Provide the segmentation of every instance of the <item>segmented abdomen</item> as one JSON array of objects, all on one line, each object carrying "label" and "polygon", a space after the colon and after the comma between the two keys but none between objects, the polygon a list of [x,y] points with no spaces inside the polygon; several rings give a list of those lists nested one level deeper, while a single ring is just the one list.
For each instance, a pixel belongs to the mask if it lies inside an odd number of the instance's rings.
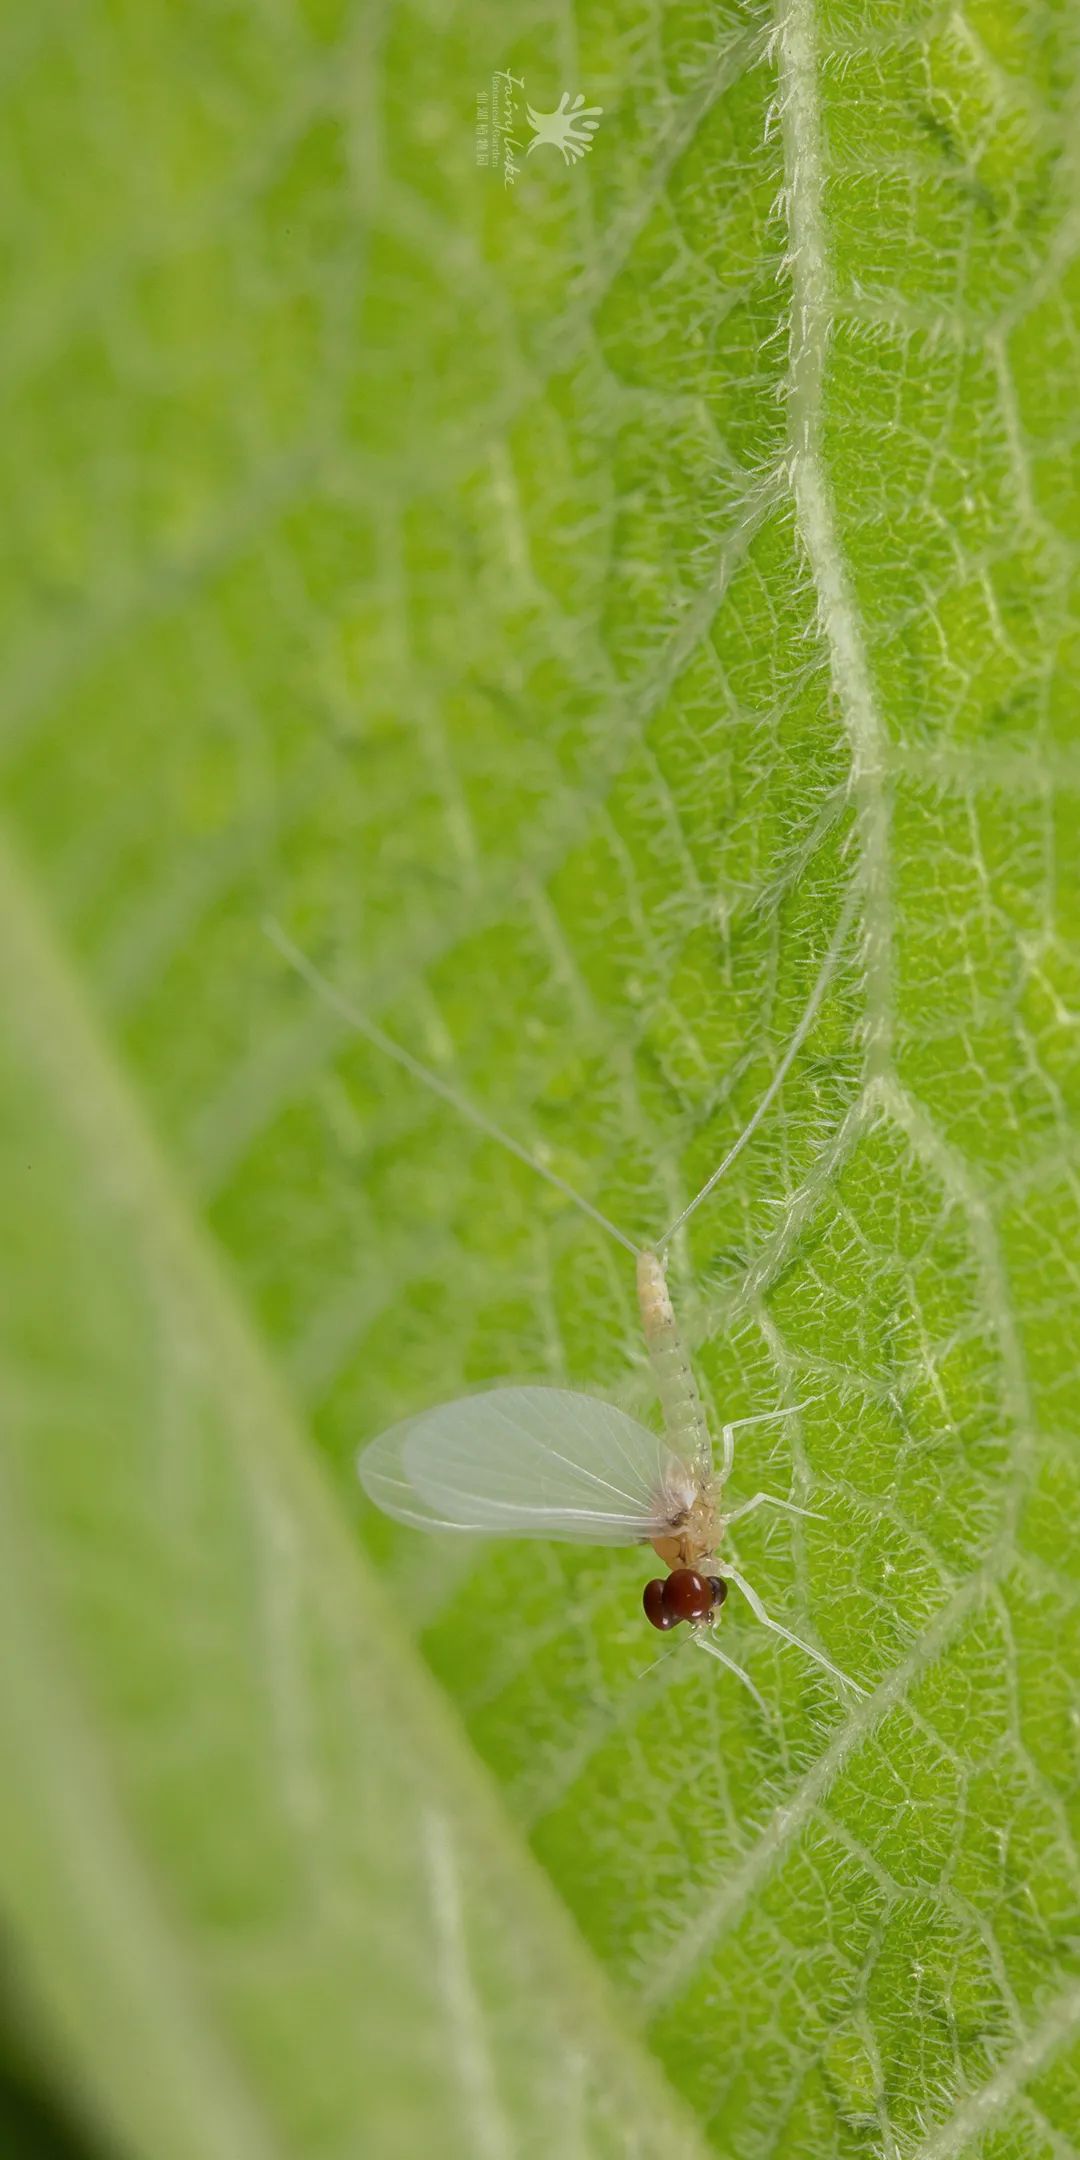
[{"label": "segmented abdomen", "polygon": [[655,1376],[669,1442],[682,1459],[694,1464],[703,1476],[712,1472],[711,1443],[703,1409],[690,1363],[681,1341],[662,1266],[656,1255],[643,1251],[637,1261],[637,1287],[645,1337]]}]

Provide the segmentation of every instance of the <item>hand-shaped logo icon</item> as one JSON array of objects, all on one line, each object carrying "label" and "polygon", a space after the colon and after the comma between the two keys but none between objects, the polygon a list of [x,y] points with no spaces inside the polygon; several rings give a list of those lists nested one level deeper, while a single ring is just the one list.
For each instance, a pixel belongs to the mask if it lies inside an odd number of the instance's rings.
[{"label": "hand-shaped logo icon", "polygon": [[598,127],[603,108],[584,105],[584,96],[580,92],[570,105],[570,91],[563,91],[557,110],[549,112],[537,111],[526,105],[527,118],[533,130],[533,139],[528,146],[527,156],[544,144],[562,152],[565,164],[583,157],[592,147],[592,139]]}]

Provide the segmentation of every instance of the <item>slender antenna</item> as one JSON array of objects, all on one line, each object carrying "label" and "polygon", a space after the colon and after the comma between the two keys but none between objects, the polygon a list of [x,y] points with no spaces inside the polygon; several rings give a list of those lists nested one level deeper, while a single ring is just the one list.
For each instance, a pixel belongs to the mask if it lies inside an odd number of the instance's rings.
[{"label": "slender antenna", "polygon": [[801,1019],[787,1050],[773,1079],[745,1128],[703,1186],[657,1243],[656,1250],[661,1256],[674,1235],[690,1218],[718,1184],[754,1133],[780,1089],[813,1024],[830,981],[855,913],[857,891],[853,886],[842,910],[830,945]]},{"label": "slender antenna", "polygon": [[636,1675],[636,1679],[640,1682],[682,1648],[685,1647],[685,1643],[678,1640],[669,1646],[655,1659],[649,1665]]},{"label": "slender antenna", "polygon": [[555,1172],[544,1165],[487,1116],[354,1007],[316,967],[273,918],[263,918],[263,931],[285,960],[332,1010],[361,1036],[430,1089],[490,1139],[498,1143],[567,1198],[636,1258],[641,1250],[598,1209]]}]

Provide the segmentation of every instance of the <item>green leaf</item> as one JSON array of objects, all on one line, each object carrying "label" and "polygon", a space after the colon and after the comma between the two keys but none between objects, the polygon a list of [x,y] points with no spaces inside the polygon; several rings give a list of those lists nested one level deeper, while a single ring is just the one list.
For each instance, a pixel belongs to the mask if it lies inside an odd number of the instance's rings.
[{"label": "green leaf", "polygon": [[17,1195],[18,1265],[8,1278],[2,1356],[9,1416],[0,1535],[0,1608],[9,1656],[0,1698],[6,1780],[0,1805],[6,1903],[31,1986],[102,2112],[140,2153],[239,2156],[352,2149],[496,2155],[512,2149],[621,2151],[637,2116],[661,2123],[665,2151],[701,2150],[648,2063],[610,2017],[598,1977],[511,1832],[392,1622],[314,1470],[275,1378],[163,1166],[11,864],[3,866],[4,987],[13,1018],[1,1065],[6,1191]]},{"label": "green leaf", "polygon": [[[557,27],[520,6],[99,7],[11,16],[5,41],[5,697],[3,1485],[4,1743],[0,1893],[24,2009],[64,2094],[151,2160],[256,2153],[720,2152],[740,2160],[1064,2160],[1080,2151],[1079,1213],[1080,1031],[1078,8],[819,1],[578,9]],[[736,1492],[793,1494],[816,1518],[751,1517],[738,1550],[771,1611],[872,1689],[860,1704],[728,1600],[724,1637],[771,1707],[681,1650],[649,1672],[640,1556],[425,1541],[365,1515],[351,1469],[356,1444],[404,1411],[498,1376],[570,1379],[654,1415],[626,1257],[509,1155],[385,1062],[285,969],[258,926],[278,916],[338,987],[636,1238],[659,1237],[749,1122],[803,1024],[792,1069],[736,1165],[673,1245],[671,1284],[716,1419],[807,1403],[740,1436]],[[516,184],[475,160],[497,70],[522,80]],[[566,88],[603,112],[579,161],[523,143]]]}]

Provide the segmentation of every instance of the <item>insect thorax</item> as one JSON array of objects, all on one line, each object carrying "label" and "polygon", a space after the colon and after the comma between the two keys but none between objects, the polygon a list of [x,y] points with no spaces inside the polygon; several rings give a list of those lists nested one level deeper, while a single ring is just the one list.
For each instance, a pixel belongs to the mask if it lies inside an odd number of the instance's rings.
[{"label": "insect thorax", "polygon": [[687,1567],[704,1570],[706,1561],[714,1560],[721,1533],[721,1527],[716,1490],[711,1488],[698,1493],[665,1535],[650,1541],[654,1550],[669,1568]]}]

